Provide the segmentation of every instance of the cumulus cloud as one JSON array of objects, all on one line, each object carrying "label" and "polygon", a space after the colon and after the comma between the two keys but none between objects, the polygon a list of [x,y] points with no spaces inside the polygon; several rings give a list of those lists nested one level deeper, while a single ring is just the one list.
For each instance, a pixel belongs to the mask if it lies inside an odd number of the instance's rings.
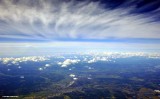
[{"label": "cumulus cloud", "polygon": [[73,74],[68,75],[71,77],[75,77],[77,75]]},{"label": "cumulus cloud", "polygon": [[[44,56],[30,56],[28,57],[22,57],[16,58],[10,57],[4,58],[0,58],[0,62],[2,62],[4,64],[10,64],[19,65],[19,63],[24,62],[32,61],[33,62],[39,62],[48,60],[50,59]],[[46,64],[47,66],[49,65],[47,64]]]},{"label": "cumulus cloud", "polygon": [[[75,74],[70,74],[69,76],[73,78],[73,80],[78,80],[78,79]],[[69,86],[73,84],[75,82],[71,82],[69,85]]]},{"label": "cumulus cloud", "polygon": [[79,79],[75,77],[74,79],[73,77],[73,80],[77,80]]},{"label": "cumulus cloud", "polygon": [[38,68],[38,70],[42,71],[44,69],[42,68]]},{"label": "cumulus cloud", "polygon": [[52,65],[48,64],[45,64],[45,67],[50,67]]},{"label": "cumulus cloud", "polygon": [[[78,1],[73,0],[65,2],[59,2],[59,0],[1,0],[0,5],[0,37],[3,38],[29,39],[42,40],[68,39],[95,39],[118,38],[160,38],[160,28],[159,30],[160,24],[157,22],[150,22],[154,16],[149,17],[142,14],[129,14],[134,8],[134,6],[129,8],[117,7],[119,8],[113,9],[106,8],[98,2],[86,2],[86,1],[75,3]],[[153,11],[155,12],[159,10]]]},{"label": "cumulus cloud", "polygon": [[58,62],[58,65],[61,65],[61,67],[66,67],[72,64],[75,64],[81,61],[78,59],[67,59],[62,62]]},{"label": "cumulus cloud", "polygon": [[87,64],[88,63],[93,63],[99,61],[107,61],[105,62],[110,61],[110,59],[106,57],[102,57],[96,56],[98,57],[93,57],[92,59],[88,60]]}]

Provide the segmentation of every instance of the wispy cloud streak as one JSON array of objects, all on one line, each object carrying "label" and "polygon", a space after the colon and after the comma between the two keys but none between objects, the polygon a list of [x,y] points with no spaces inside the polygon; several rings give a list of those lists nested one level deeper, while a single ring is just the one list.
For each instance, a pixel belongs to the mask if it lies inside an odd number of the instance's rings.
[{"label": "wispy cloud streak", "polygon": [[[148,16],[145,14],[130,14],[130,12],[134,10],[134,6],[132,6],[127,8],[119,7],[115,9],[111,9],[104,7],[101,3],[97,2],[87,2],[83,1],[83,2],[74,1],[74,0],[63,2],[59,2],[59,0],[16,0],[18,1],[12,0],[2,0],[0,4],[0,38],[8,38],[25,39],[48,40],[53,40],[66,39],[70,40],[75,39],[94,39],[101,40],[99,39],[118,38],[145,38],[160,39],[160,22],[151,22],[154,16]],[[156,11],[152,11],[151,13],[157,12],[158,8]]]}]

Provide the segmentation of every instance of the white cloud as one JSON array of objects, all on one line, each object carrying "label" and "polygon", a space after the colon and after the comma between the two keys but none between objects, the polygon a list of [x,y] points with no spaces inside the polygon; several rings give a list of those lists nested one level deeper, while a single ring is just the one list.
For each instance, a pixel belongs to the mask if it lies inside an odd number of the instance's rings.
[{"label": "white cloud", "polygon": [[127,14],[135,7],[127,8],[119,8],[112,10],[108,9],[104,9],[102,5],[97,2],[92,2],[88,3],[84,1],[85,2],[80,2],[75,4],[74,0],[72,0],[69,2],[58,2],[58,0],[52,0],[52,4],[49,0],[20,0],[15,3],[13,0],[2,0],[0,4],[0,38],[20,38],[24,39],[24,38],[41,40],[62,39],[104,39],[112,37],[117,38],[160,38],[160,28],[159,30],[160,25],[158,22],[154,22],[150,23],[149,22],[154,16],[150,17],[146,17],[142,14],[140,15],[136,15]]},{"label": "white cloud", "polygon": [[154,92],[159,93],[160,93],[160,90],[154,90]]},{"label": "white cloud", "polygon": [[62,65],[62,62],[59,62],[56,64],[61,65]]},{"label": "white cloud", "polygon": [[46,64],[45,67],[50,67],[51,65],[50,64]]},{"label": "white cloud", "polygon": [[106,62],[110,60],[106,57],[104,57],[94,56],[92,59],[88,60],[88,63],[93,63],[99,61],[106,61]]},{"label": "white cloud", "polygon": [[19,69],[23,67],[19,66],[18,66]]},{"label": "white cloud", "polygon": [[42,71],[44,69],[42,68],[38,68],[38,70]]},{"label": "white cloud", "polygon": [[[69,76],[73,78],[73,80],[78,80],[78,79],[75,74],[70,74]],[[74,82],[70,84],[68,85],[70,85],[74,83]]]},{"label": "white cloud", "polygon": [[78,78],[73,78],[73,80],[78,80]]},{"label": "white cloud", "polygon": [[75,77],[77,75],[73,74],[68,75],[71,77]]},{"label": "white cloud", "polygon": [[[24,62],[32,61],[33,62],[39,62],[48,60],[50,59],[44,56],[27,56],[29,57],[24,57],[14,58],[12,57],[8,58],[10,57],[4,58],[0,58],[0,62],[2,62],[4,64],[10,64],[19,65],[19,63]],[[49,65],[47,64],[46,64],[47,66]]]},{"label": "white cloud", "polygon": [[61,65],[61,67],[66,67],[72,64],[75,64],[81,61],[78,59],[67,59],[62,62],[58,62],[58,65]]},{"label": "white cloud", "polygon": [[92,63],[96,62],[96,59],[94,58],[90,60],[89,59],[88,63]]},{"label": "white cloud", "polygon": [[90,77],[86,78],[89,79],[93,79]]}]

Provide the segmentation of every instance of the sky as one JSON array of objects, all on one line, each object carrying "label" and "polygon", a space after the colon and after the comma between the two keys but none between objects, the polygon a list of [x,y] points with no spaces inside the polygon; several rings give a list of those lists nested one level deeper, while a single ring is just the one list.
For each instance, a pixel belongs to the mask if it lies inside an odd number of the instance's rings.
[{"label": "sky", "polygon": [[0,55],[15,54],[19,54],[14,52],[31,49],[37,47],[38,50],[43,49],[43,52],[46,48],[50,48],[51,52],[56,47],[63,49],[65,47],[73,49],[76,48],[97,48],[103,48],[109,50],[133,51],[134,50],[143,51],[150,50],[155,51],[159,51],[160,49],[160,0],[0,0]]}]

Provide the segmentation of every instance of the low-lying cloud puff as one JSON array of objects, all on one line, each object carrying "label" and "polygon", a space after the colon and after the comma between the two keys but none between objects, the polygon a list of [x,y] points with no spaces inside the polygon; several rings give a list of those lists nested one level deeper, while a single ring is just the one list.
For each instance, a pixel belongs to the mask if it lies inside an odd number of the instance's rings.
[{"label": "low-lying cloud puff", "polygon": [[61,67],[66,67],[72,64],[75,64],[81,61],[78,59],[67,59],[62,62],[58,62],[58,65],[61,65]]},{"label": "low-lying cloud puff", "polygon": [[106,57],[102,57],[96,56],[98,57],[94,57],[90,60],[88,60],[88,63],[93,63],[99,61],[111,61]]},{"label": "low-lying cloud puff", "polygon": [[69,76],[74,78],[76,75],[74,74],[70,74]]},{"label": "low-lying cloud puff", "polygon": [[45,67],[50,67],[51,65],[50,64],[46,64]]},{"label": "low-lying cloud puff", "polygon": [[38,68],[38,70],[42,71],[44,69],[42,68]]}]

